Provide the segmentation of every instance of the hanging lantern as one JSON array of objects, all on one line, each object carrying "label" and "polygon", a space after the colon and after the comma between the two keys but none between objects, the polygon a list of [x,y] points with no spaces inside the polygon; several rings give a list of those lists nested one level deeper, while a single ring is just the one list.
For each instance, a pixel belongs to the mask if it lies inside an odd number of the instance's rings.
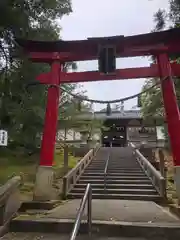
[{"label": "hanging lantern", "polygon": [[107,105],[107,108],[106,115],[109,116],[111,115],[111,107],[109,102]]},{"label": "hanging lantern", "polygon": [[78,111],[81,111],[82,107],[80,99],[78,102]]},{"label": "hanging lantern", "polygon": [[121,101],[120,111],[123,113],[124,111],[124,101]]},{"label": "hanging lantern", "polygon": [[93,102],[92,101],[90,105],[90,109],[93,113]]},{"label": "hanging lantern", "polygon": [[142,107],[141,95],[139,95],[137,99],[138,104],[137,105],[138,107]]}]

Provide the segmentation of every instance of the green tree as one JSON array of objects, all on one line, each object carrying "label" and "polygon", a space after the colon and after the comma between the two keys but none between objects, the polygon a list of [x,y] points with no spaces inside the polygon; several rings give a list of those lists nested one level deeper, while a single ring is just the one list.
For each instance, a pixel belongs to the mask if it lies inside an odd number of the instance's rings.
[{"label": "green tree", "polygon": [[[28,150],[32,150],[39,146],[44,119],[44,113],[46,101],[47,87],[43,86],[37,86],[26,89],[27,84],[35,80],[36,76],[41,72],[45,72],[49,70],[49,66],[44,64],[35,64],[29,61],[21,54],[20,50],[15,41],[15,38],[22,38],[42,40],[55,40],[59,39],[60,31],[60,27],[57,23],[57,18],[61,18],[63,15],[68,14],[72,11],[70,0],[31,0],[2,0],[0,3],[0,12],[1,16],[0,25],[0,88],[0,104],[1,108],[0,115],[0,127],[8,130],[11,142],[10,146],[21,146]],[[72,88],[72,85],[65,85],[65,88]],[[15,57],[18,53],[19,58]],[[67,69],[70,65],[66,65]]]},{"label": "green tree", "polygon": [[[163,102],[160,85],[157,85],[157,86],[151,89],[145,93],[141,96],[141,101],[142,107],[141,105],[141,110],[143,114],[144,118],[155,117],[163,117],[164,115]],[[149,88],[155,84],[156,80],[157,79],[149,79],[151,80],[147,80],[144,85],[142,91],[143,91]]]},{"label": "green tree", "polygon": [[[66,102],[65,105],[60,107],[59,121],[59,125],[58,129],[67,132],[68,129],[72,129],[76,130],[76,131],[86,135],[86,140],[91,139],[92,139],[94,134],[100,132],[101,128],[103,125],[102,121],[99,120],[93,117],[93,109],[91,104],[87,103],[81,102],[81,107],[79,110],[79,105],[77,99],[73,98],[70,102]],[[84,119],[82,115],[87,114],[89,115],[89,119]],[[70,110],[71,114],[69,112]]]},{"label": "green tree", "polygon": [[[160,31],[166,28],[179,27],[180,17],[180,1],[178,0],[170,0],[169,3],[169,9],[170,10],[166,11],[163,9],[159,9],[154,15],[155,26],[154,31]],[[142,96],[141,99],[142,106],[141,110],[144,117],[147,118],[151,116],[160,116],[164,117],[164,109],[163,102],[160,85],[158,85]],[[176,92],[178,104],[180,107],[180,83],[179,79],[174,78]],[[158,79],[151,79],[147,81],[146,81],[143,87],[143,89],[145,89],[153,85],[157,80]],[[167,126],[165,124],[164,128],[165,126],[164,134],[167,140],[168,140]],[[171,59],[174,60],[174,59],[178,60],[178,56],[175,56]]]}]

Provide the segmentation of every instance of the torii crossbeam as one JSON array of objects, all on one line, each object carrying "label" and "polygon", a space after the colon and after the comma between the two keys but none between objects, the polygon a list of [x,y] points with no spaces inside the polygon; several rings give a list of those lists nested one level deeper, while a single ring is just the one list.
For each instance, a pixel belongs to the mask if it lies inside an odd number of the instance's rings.
[{"label": "torii crossbeam", "polygon": [[[170,63],[169,58],[175,54],[180,53],[180,29],[176,28],[165,31],[124,37],[120,36],[101,38],[91,38],[86,40],[70,41],[56,41],[52,42],[42,41],[36,41],[17,39],[17,43],[22,47],[29,58],[34,62],[41,62],[51,64],[51,72],[38,75],[36,79],[42,83],[51,85],[48,90],[48,95],[44,130],[41,148],[40,165],[37,176],[36,193],[36,197],[45,198],[49,199],[50,192],[49,190],[50,184],[47,179],[51,179],[52,172],[51,168],[53,163],[57,121],[58,115],[58,107],[60,92],[59,85],[63,83],[68,83],[105,80],[130,79],[139,78],[159,77],[162,79],[167,78],[161,84],[163,98],[168,127],[176,173],[176,180],[177,192],[180,200],[180,116],[172,77],[180,77],[180,65],[176,63]],[[97,71],[79,72],[67,73],[63,72],[63,64],[66,62],[90,60],[98,59],[98,50],[100,45],[110,45],[116,48],[116,57],[154,56],[157,62],[148,67],[121,69],[116,70],[113,74],[103,74]]]}]

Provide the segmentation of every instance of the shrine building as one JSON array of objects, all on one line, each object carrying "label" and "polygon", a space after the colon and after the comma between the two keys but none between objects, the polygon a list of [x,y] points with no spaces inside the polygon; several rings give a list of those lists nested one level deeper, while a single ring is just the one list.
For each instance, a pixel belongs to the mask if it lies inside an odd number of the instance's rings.
[{"label": "shrine building", "polygon": [[99,129],[99,135],[102,145],[107,147],[112,145],[112,147],[124,147],[128,145],[128,142],[132,142],[137,146],[140,144],[145,143],[154,148],[157,144],[157,126],[162,126],[162,120],[153,118],[146,120],[143,119],[141,115],[140,110],[125,110],[121,111],[117,110],[112,110],[111,114],[107,116],[106,110],[104,109],[98,112],[90,113],[82,113],[78,118],[85,120],[95,119],[103,121],[103,125],[101,129]]}]

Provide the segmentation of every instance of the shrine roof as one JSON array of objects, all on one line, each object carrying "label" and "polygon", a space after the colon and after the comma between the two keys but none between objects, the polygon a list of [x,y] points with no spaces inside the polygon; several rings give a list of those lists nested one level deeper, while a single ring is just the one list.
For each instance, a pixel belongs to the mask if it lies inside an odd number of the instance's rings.
[{"label": "shrine roof", "polygon": [[107,43],[113,45],[118,46],[118,51],[121,51],[123,54],[123,49],[126,48],[126,49],[136,47],[140,47],[152,45],[165,44],[176,41],[176,40],[180,40],[180,28],[170,29],[165,31],[148,33],[144,34],[129,36],[119,36],[99,38],[89,38],[85,40],[65,41],[66,40],[50,41],[40,41],[20,39],[16,39],[16,42],[27,51],[38,52],[82,52],[83,50],[86,52],[97,51],[99,44]]},{"label": "shrine roof", "polygon": [[124,110],[123,112],[119,111],[112,111],[111,115],[107,116],[106,111],[102,111],[91,113],[83,113],[78,116],[78,118],[85,119],[89,119],[93,118],[105,120],[108,119],[142,119],[141,115],[139,110]]}]

